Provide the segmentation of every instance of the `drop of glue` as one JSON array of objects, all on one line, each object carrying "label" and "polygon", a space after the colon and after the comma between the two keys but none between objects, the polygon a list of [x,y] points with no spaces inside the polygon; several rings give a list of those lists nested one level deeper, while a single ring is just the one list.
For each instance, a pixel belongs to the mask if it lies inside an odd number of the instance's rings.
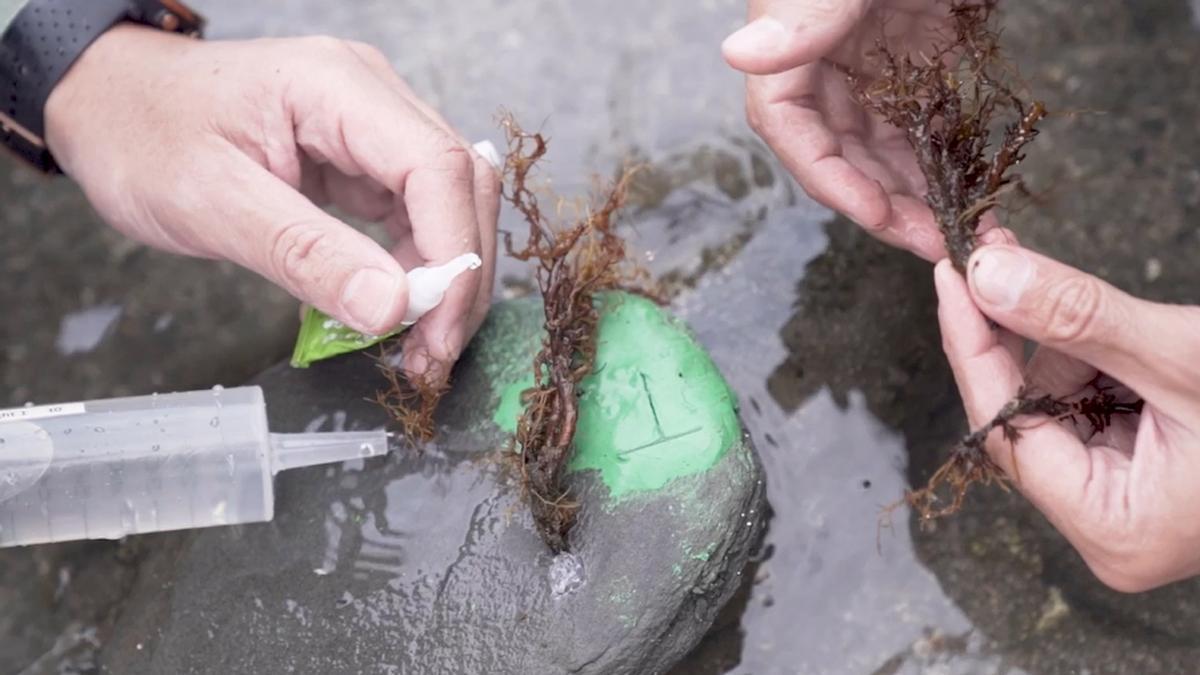
[{"label": "drop of glue", "polygon": [[442,301],[445,293],[455,279],[464,272],[480,268],[483,263],[477,254],[470,253],[459,256],[442,265],[433,267],[419,267],[411,269],[407,273],[409,288],[409,304],[402,325],[407,326],[414,323]]}]

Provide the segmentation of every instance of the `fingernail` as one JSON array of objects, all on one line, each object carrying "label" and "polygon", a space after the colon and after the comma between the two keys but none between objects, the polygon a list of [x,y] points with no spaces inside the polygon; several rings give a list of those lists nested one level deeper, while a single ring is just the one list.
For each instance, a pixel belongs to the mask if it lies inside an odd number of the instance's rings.
[{"label": "fingernail", "polygon": [[785,42],[787,35],[787,30],[781,22],[769,16],[763,16],[753,21],[726,38],[722,47],[728,51],[744,53],[772,53],[778,51]]},{"label": "fingernail", "polygon": [[498,171],[502,169],[500,156],[493,143],[489,140],[483,140],[472,145],[473,149],[482,157],[486,160]]},{"label": "fingernail", "polygon": [[355,273],[344,288],[341,299],[341,305],[346,314],[355,322],[358,329],[368,332],[382,333],[389,328],[382,323],[397,304],[401,279],[379,268],[365,268]]},{"label": "fingernail", "polygon": [[970,271],[973,288],[980,299],[997,309],[1011,309],[1017,305],[1022,295],[1033,279],[1035,270],[1033,263],[1024,255],[1010,248],[1002,247],[987,247],[979,250],[972,262]]}]

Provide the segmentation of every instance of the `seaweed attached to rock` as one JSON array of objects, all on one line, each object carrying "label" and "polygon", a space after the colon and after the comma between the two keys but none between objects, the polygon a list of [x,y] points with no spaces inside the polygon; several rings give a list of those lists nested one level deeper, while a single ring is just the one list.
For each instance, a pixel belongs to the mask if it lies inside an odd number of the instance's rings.
[{"label": "seaweed attached to rock", "polygon": [[624,239],[616,232],[616,218],[622,206],[633,171],[623,171],[617,180],[584,204],[566,204],[556,199],[555,214],[572,213],[561,223],[541,205],[533,183],[534,168],[547,151],[547,141],[541,134],[525,132],[510,115],[502,119],[508,140],[503,196],[528,224],[528,238],[521,247],[514,244],[512,233],[503,232],[506,253],[513,258],[534,263],[536,283],[542,297],[545,335],[533,363],[534,386],[522,394],[523,411],[515,433],[524,491],[541,539],[555,552],[568,549],[568,534],[576,518],[578,506],[564,486],[564,478],[579,418],[580,383],[593,370],[599,321],[598,294],[616,289],[634,290],[647,279],[645,273],[628,259]]},{"label": "seaweed attached to rock", "polygon": [[[1005,194],[1021,187],[1020,177],[1012,171],[1023,161],[1026,148],[1038,136],[1038,124],[1048,115],[1044,103],[1029,98],[1014,76],[1015,68],[1001,50],[999,30],[995,26],[997,0],[946,0],[947,26],[919,53],[902,53],[892,48],[885,35],[876,42],[864,71],[846,71],[851,91],[865,108],[904,132],[928,187],[925,199],[944,238],[945,247],[955,268],[962,274],[978,242],[983,216],[1000,205]],[[1022,435],[1017,420],[1026,415],[1041,415],[1057,421],[1082,418],[1096,434],[1106,429],[1114,416],[1141,413],[1141,400],[1122,400],[1097,383],[1095,395],[1075,400],[1059,399],[1024,387],[986,424],[963,437],[923,488],[909,491],[899,504],[909,504],[923,523],[958,512],[972,483],[997,484],[1006,488],[1010,479],[984,448],[990,435],[997,429],[1012,447]]]},{"label": "seaweed attached to rock", "polygon": [[441,399],[451,388],[444,364],[431,361],[430,368],[425,374],[417,376],[406,376],[397,365],[401,356],[397,345],[394,352],[384,351],[377,359],[377,366],[385,382],[385,387],[377,392],[375,400],[388,414],[392,421],[398,424],[405,440],[415,446],[432,441],[436,434],[434,415]]}]

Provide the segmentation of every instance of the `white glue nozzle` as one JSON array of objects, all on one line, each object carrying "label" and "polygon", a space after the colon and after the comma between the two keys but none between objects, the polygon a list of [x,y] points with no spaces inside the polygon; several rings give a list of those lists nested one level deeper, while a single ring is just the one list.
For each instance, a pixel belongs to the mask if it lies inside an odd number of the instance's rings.
[{"label": "white glue nozzle", "polygon": [[461,255],[442,265],[434,267],[420,267],[409,270],[407,276],[409,287],[409,303],[402,325],[406,326],[414,323],[441,302],[446,291],[454,280],[465,271],[477,269],[483,265],[480,257],[473,253]]}]

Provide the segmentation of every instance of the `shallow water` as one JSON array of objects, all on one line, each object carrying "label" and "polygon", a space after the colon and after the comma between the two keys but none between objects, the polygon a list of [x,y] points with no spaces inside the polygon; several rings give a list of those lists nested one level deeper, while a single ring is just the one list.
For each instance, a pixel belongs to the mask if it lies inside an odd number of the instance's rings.
[{"label": "shallow water", "polygon": [[[744,250],[721,273],[705,279],[675,303],[679,313],[692,324],[742,399],[744,418],[765,460],[774,515],[767,541],[768,554],[756,571],[757,579],[741,621],[740,663],[731,673],[869,673],[896,657],[925,666],[921,658],[904,656],[931,635],[954,636],[970,632],[971,623],[940,590],[936,578],[916,558],[908,531],[908,518],[901,511],[892,518],[893,528],[883,533],[877,529],[882,506],[896,499],[906,486],[904,437],[875,418],[860,391],[851,390],[840,404],[824,387],[793,410],[768,390],[774,370],[789,357],[781,335],[790,318],[784,309],[792,304],[807,267],[830,244],[822,232],[796,225],[820,217],[811,206],[777,211]],[[950,658],[932,655],[956,673],[989,665],[989,658],[969,651]]]},{"label": "shallow water", "polygon": [[[1067,546],[1017,497],[980,490],[966,513],[932,533],[915,532],[904,510],[880,531],[879,511],[935,466],[937,455],[961,429],[961,410],[940,353],[927,267],[873,243],[802,196],[743,126],[739,77],[723,66],[715,45],[741,21],[742,5],[734,0],[584,3],[555,1],[427,3],[280,1],[253,4],[214,0],[205,4],[216,38],[325,32],[377,43],[419,91],[470,139],[499,139],[493,116],[502,105],[553,138],[548,172],[561,192],[576,193],[629,158],[650,162],[633,193],[631,227],[634,244],[655,272],[679,282],[673,308],[692,325],[742,399],[742,413],[766,464],[774,516],[761,562],[745,574],[751,580],[722,623],[677,673],[1183,673],[1200,653],[1197,585],[1190,582],[1142,596],[1121,596],[1101,589]],[[1192,3],[1041,0],[1010,9],[1010,35],[1034,77],[1063,108],[1089,108],[1106,113],[1054,120],[1025,168],[1045,202],[1011,217],[1025,240],[1136,292],[1168,300],[1197,301],[1200,201],[1197,57]],[[242,273],[145,252],[104,231],[70,189],[0,170],[5,268],[16,280],[0,296],[15,318],[2,327],[4,402],[15,404],[238,382],[287,353],[295,319],[293,303]],[[476,529],[507,515],[481,503],[485,491],[435,453],[421,488],[463,494],[457,521],[472,527],[444,535],[445,546],[413,551],[403,543],[428,522],[404,479],[375,491],[371,502],[357,494],[366,467],[356,462],[332,471],[345,496],[331,501],[305,564],[317,575],[349,569],[358,580],[435,585]],[[0,663],[47,673],[66,663],[86,672],[97,626],[133,574],[118,558],[87,556],[121,547],[98,543],[0,555],[0,606],[15,608],[0,618]],[[89,349],[61,356],[54,347],[67,318],[90,306],[122,306]],[[360,621],[379,620],[369,596],[347,587],[342,607]],[[312,608],[296,604],[264,609],[263,620],[312,621]],[[499,293],[519,293],[526,274],[519,264],[502,262]],[[39,603],[15,591],[35,578]],[[559,579],[565,589],[580,580],[567,566]],[[340,423],[334,413],[313,425],[332,429]],[[434,579],[396,580],[407,569]],[[344,544],[351,535],[363,543],[348,556]],[[519,226],[507,213],[501,227]]]}]

